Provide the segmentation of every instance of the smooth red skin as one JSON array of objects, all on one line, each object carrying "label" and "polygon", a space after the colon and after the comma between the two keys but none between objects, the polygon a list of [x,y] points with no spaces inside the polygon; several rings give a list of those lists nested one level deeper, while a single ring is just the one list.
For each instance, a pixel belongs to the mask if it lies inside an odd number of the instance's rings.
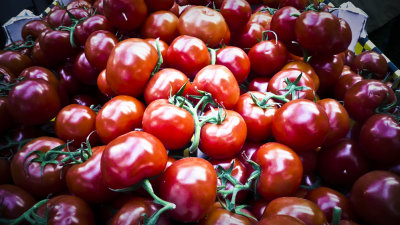
[{"label": "smooth red skin", "polygon": [[19,52],[15,51],[7,51],[0,53],[0,65],[6,67],[15,75],[17,75],[21,73],[21,71],[28,67],[32,66],[32,60],[27,56]]},{"label": "smooth red skin", "polygon": [[[78,197],[70,195],[57,195],[49,200],[47,203],[48,217],[47,223],[50,225],[62,225],[66,224],[71,225],[95,225],[95,217],[89,205],[85,201]],[[45,205],[44,205],[38,209],[38,215],[42,217],[45,215]]]},{"label": "smooth red skin", "polygon": [[310,100],[302,99],[297,99],[284,104],[275,114],[275,118],[272,124],[272,131],[273,135],[278,142],[286,145],[297,151],[311,151],[322,145],[328,133],[329,127],[329,119],[323,108]]},{"label": "smooth red skin", "polygon": [[340,52],[347,50],[347,49],[350,44],[352,40],[352,32],[350,27],[348,23],[344,19],[340,18],[338,18],[340,24],[340,28],[337,32],[337,39],[333,46],[331,46],[335,51]]},{"label": "smooth red skin", "polygon": [[342,211],[340,219],[345,219],[352,220],[356,219],[352,206],[350,204],[350,200],[346,196],[339,192],[333,189],[326,187],[319,187],[308,192],[306,199],[307,199],[317,204],[319,208],[323,211],[328,221],[332,221],[333,209],[338,206]]},{"label": "smooth red skin", "polygon": [[350,119],[348,114],[346,110],[342,104],[336,100],[329,98],[324,99],[316,101],[318,105],[322,106],[327,115],[329,119],[329,129],[328,134],[323,144],[324,145],[329,145],[334,143],[338,140],[342,138],[346,137],[347,134],[350,128]]},{"label": "smooth red skin", "polygon": [[73,48],[70,42],[70,33],[67,31],[63,31],[53,30],[41,34],[38,39],[40,46],[41,49],[45,55],[49,58],[54,58],[55,61],[62,61],[71,56],[75,55],[77,51],[77,48]]},{"label": "smooth red skin", "polygon": [[380,54],[376,52],[372,51],[364,51],[355,57],[351,65],[352,70],[356,72],[357,73],[362,70],[368,70],[369,72],[374,74],[376,79],[383,79],[388,71],[388,64],[385,58]]},{"label": "smooth red skin", "polygon": [[114,93],[107,82],[106,77],[106,71],[104,68],[97,78],[97,86],[100,92],[109,97],[113,97],[116,96],[115,91]]},{"label": "smooth red skin", "polygon": [[198,90],[209,92],[217,103],[221,104],[224,108],[228,109],[232,109],[236,104],[240,96],[240,91],[238,83],[235,78],[231,71],[227,67],[220,65],[208,65],[199,71],[196,75],[189,90],[189,94],[194,95],[199,95]]},{"label": "smooth red skin", "polygon": [[[53,58],[48,58],[46,53],[45,53],[40,45],[39,41],[36,41],[36,42],[32,50],[32,59],[33,65],[43,66],[49,68],[54,67],[58,62],[59,64],[59,60],[57,57]],[[43,33],[47,32],[48,31],[44,31]]]},{"label": "smooth red skin", "polygon": [[295,99],[303,99],[314,100],[315,86],[314,82],[308,75],[297,69],[286,69],[280,71],[274,75],[272,77],[269,81],[267,91],[279,95],[287,94],[287,90],[283,90],[289,85],[284,81],[287,77],[292,83],[297,79],[300,74],[303,74],[299,81],[298,86],[305,86],[311,89],[306,90],[296,91],[294,97],[290,94],[286,97],[290,100]]},{"label": "smooth red skin", "polygon": [[106,185],[103,179],[103,176],[101,172],[101,158],[103,153],[106,146],[99,146],[91,149],[93,154],[88,160],[81,164],[76,164],[69,168],[66,174],[66,182],[68,189],[70,193],[79,197],[88,202],[97,204],[105,202],[109,200],[116,195],[116,192],[112,192]]},{"label": "smooth red skin", "polygon": [[141,34],[143,38],[159,38],[169,44],[179,35],[178,28],[178,17],[171,12],[163,10],[164,11],[158,11],[154,12],[147,17],[141,29]]},{"label": "smooth red skin", "polygon": [[2,184],[0,187],[0,195],[2,200],[0,205],[1,205],[2,212],[1,217],[4,219],[14,219],[22,215],[26,211],[32,207],[36,202],[36,201],[32,195],[20,187],[15,185],[7,184]]},{"label": "smooth red skin", "polygon": [[50,29],[49,24],[43,20],[32,20],[28,22],[22,27],[21,34],[21,35],[25,41],[30,34],[34,40],[39,37],[40,34],[45,31]]},{"label": "smooth red skin", "polygon": [[89,9],[92,7],[91,3],[93,3],[93,0],[74,0],[67,4],[66,9],[69,10],[74,8],[78,8]]},{"label": "smooth red skin", "polygon": [[[240,158],[231,158],[229,159],[209,159],[209,161],[213,166],[216,171],[219,171],[219,167],[220,165],[223,169],[228,170],[233,162],[234,163],[233,168],[231,174],[236,180],[242,184],[246,183],[248,179],[250,174],[248,172],[245,166],[239,159]],[[239,191],[236,197],[236,201],[239,202],[243,202],[245,199],[248,193],[248,191]],[[227,182],[225,187],[224,190],[230,190],[234,188],[234,186],[231,182]],[[217,187],[222,185],[221,184],[221,180],[219,178],[217,182]],[[228,195],[227,199],[231,199],[233,195]],[[222,199],[222,195],[218,195],[221,199]]]},{"label": "smooth red skin", "polygon": [[195,6],[186,10],[180,15],[178,23],[178,30],[181,35],[189,35],[200,39],[210,47],[214,48],[218,47],[222,43],[228,43],[230,39],[226,39],[226,34],[229,30],[224,18],[220,12],[204,6]]},{"label": "smooth red skin", "polygon": [[12,88],[10,92],[8,97],[9,109],[14,120],[19,123],[25,125],[35,125],[42,124],[48,121],[54,117],[57,113],[60,107],[60,99],[56,87],[52,86],[49,82],[39,79],[25,79]]},{"label": "smooth red skin", "polygon": [[281,69],[287,62],[289,56],[285,46],[278,40],[269,40],[265,41],[262,41],[255,45],[251,48],[248,54],[251,64],[251,68],[254,72],[260,76],[265,77],[270,77]]},{"label": "smooth red skin", "polygon": [[322,148],[318,153],[317,168],[318,173],[323,179],[323,180],[329,184],[340,187],[341,186],[351,186],[355,180],[365,173],[369,170],[368,162],[362,152],[362,149],[358,146],[357,142],[350,139],[344,139],[337,142],[331,146],[326,148]]},{"label": "smooth red skin", "polygon": [[259,221],[260,221],[265,210],[269,202],[262,198],[259,198],[255,200],[250,202],[250,203],[249,209],[253,216]]},{"label": "smooth red skin", "polygon": [[[152,199],[145,198],[141,197],[133,197],[121,207],[118,211],[113,217],[109,225],[132,224],[143,224],[143,219],[142,214],[145,213],[148,218],[160,209],[160,205],[154,203]],[[168,225],[172,223],[166,215],[165,213],[157,220],[157,224],[164,225]]]},{"label": "smooth red skin", "polygon": [[92,109],[87,106],[80,105],[76,104],[72,104],[63,108],[59,111],[55,120],[54,127],[56,135],[62,140],[67,141],[74,140],[73,145],[79,147],[83,141],[85,142],[89,134],[96,129],[95,125],[96,119],[96,113]]},{"label": "smooth red skin", "polygon": [[220,7],[220,12],[224,18],[231,32],[237,32],[241,30],[246,24],[250,17],[252,12],[250,4],[247,1],[243,0],[224,0],[226,1],[222,1],[222,3]]},{"label": "smooth red skin", "polygon": [[85,88],[83,84],[79,81],[77,79],[74,74],[73,67],[73,63],[66,63],[60,67],[57,71],[59,75],[60,80],[59,81],[59,89],[63,89],[64,90],[71,96],[82,92]]},{"label": "smooth red skin", "polygon": [[290,148],[282,144],[275,142],[270,142],[263,145],[256,151],[252,157],[252,160],[258,164],[261,168],[261,173],[259,181],[257,183],[257,191],[264,199],[269,200],[290,195],[295,193],[299,186],[303,175],[303,170],[302,163],[298,155]]},{"label": "smooth red skin", "polygon": [[249,74],[250,70],[250,62],[249,58],[245,52],[241,49],[237,47],[233,46],[228,46],[218,50],[216,53],[216,64],[219,65],[223,65],[227,67],[232,73],[235,77],[238,83],[243,83],[247,78]]},{"label": "smooth red skin", "polygon": [[332,56],[316,57],[312,57],[310,61],[310,65],[313,67],[319,78],[320,84],[319,91],[325,93],[333,89],[341,74],[344,66],[343,61],[338,55],[330,55]]},{"label": "smooth red skin", "polygon": [[84,51],[88,62],[98,71],[102,70],[106,68],[107,62],[112,50],[116,45],[118,43],[118,39],[116,37],[112,32],[103,30],[99,30],[92,33],[87,37],[84,48]]},{"label": "smooth red skin", "polygon": [[236,155],[242,163],[246,166],[249,175],[250,174],[254,171],[254,170],[252,166],[247,160],[251,159],[253,155],[262,144],[265,144],[261,142],[245,142],[240,152]]},{"label": "smooth red skin", "polygon": [[400,177],[390,172],[384,171],[372,171],[362,176],[354,183],[350,195],[350,200],[353,207],[362,220],[372,224],[384,224],[391,225],[397,224],[400,219]]},{"label": "smooth red skin", "polygon": [[[264,12],[256,12],[252,14],[248,21],[248,23],[257,23],[261,25],[264,29],[265,30],[270,30],[270,24],[272,19],[272,15],[267,11],[262,11]],[[275,36],[271,34],[268,34],[269,39],[275,39]]]},{"label": "smooth red skin", "polygon": [[314,90],[318,90],[320,85],[320,81],[318,76],[314,69],[310,64],[303,61],[297,60],[290,62],[283,66],[282,70],[289,69],[297,69],[301,71],[305,74],[306,74],[313,80],[314,84]]},{"label": "smooth red skin", "polygon": [[[23,146],[14,156],[11,162],[11,172],[14,183],[19,186],[29,191],[31,194],[40,199],[47,197],[50,193],[54,194],[58,194],[66,189],[65,178],[65,169],[62,177],[60,174],[64,167],[59,165],[49,164],[44,167],[43,174],[41,177],[41,164],[37,162],[31,162],[27,167],[26,164],[30,160],[35,157],[35,153],[25,159],[28,154],[33,151],[39,151],[45,153],[51,149],[60,145],[65,144],[65,142],[57,138],[43,136],[32,140]],[[60,161],[65,156],[60,156],[55,159]]]},{"label": "smooth red skin", "polygon": [[6,97],[0,97],[0,125],[1,123],[0,130],[0,134],[2,134],[9,130],[12,126],[14,124],[12,116],[10,112],[9,111],[8,102],[8,98]]},{"label": "smooth red skin", "polygon": [[9,159],[4,158],[0,158],[0,171],[2,171],[2,173],[0,175],[0,184],[8,184],[12,183],[11,170],[10,166],[10,162]]},{"label": "smooth red skin", "polygon": [[[276,111],[277,111],[277,107],[267,108],[268,109],[263,109],[255,104],[250,94],[252,93],[260,102],[266,95],[260,92],[248,92],[242,95],[241,95],[234,109],[237,112],[241,115],[246,123],[247,129],[247,140],[254,141],[264,141],[272,135],[272,131],[271,128],[273,119]],[[273,99],[268,101],[269,104],[274,103]]]},{"label": "smooth red skin", "polygon": [[87,58],[85,54],[85,52],[80,52],[75,59],[74,64],[73,70],[74,72],[74,76],[82,83],[88,85],[93,85],[97,84],[98,70],[93,67],[90,63]]},{"label": "smooth red skin", "polygon": [[[212,158],[218,159],[222,159],[231,158],[240,151],[246,139],[247,134],[247,130],[245,121],[237,112],[230,110],[226,110],[226,117],[224,121],[220,124],[207,123],[201,127],[199,147],[204,153]],[[217,111],[207,111],[205,116],[213,115]]]},{"label": "smooth red skin", "polygon": [[136,97],[142,94],[145,86],[158,60],[158,55],[156,49],[142,39],[134,38],[129,38],[117,44],[112,51],[107,62],[106,75],[107,82],[115,93],[122,95],[128,95]]},{"label": "smooth red skin", "polygon": [[337,40],[337,33],[340,29],[340,23],[338,19],[333,15],[328,12],[322,12],[308,11],[301,14],[298,18],[295,25],[295,31],[297,40],[303,48],[305,48],[310,54],[314,54],[329,55],[336,54],[340,52],[338,49],[331,48]]},{"label": "smooth red skin", "polygon": [[162,10],[168,10],[173,6],[175,1],[173,0],[145,0],[145,2],[149,11],[152,12]]},{"label": "smooth red skin", "polygon": [[166,166],[168,156],[165,148],[160,140],[154,136],[148,133],[140,131],[132,131],[116,138],[107,144],[106,148],[103,153],[101,161],[101,168],[104,180],[108,188],[121,189],[130,187],[147,178],[153,177],[162,173]]},{"label": "smooth red skin", "polygon": [[270,79],[269,78],[257,77],[253,79],[252,79],[249,84],[248,87],[248,91],[256,91],[260,92],[265,93],[267,92],[268,84]]},{"label": "smooth red skin", "polygon": [[303,167],[303,174],[309,174],[314,173],[315,170],[317,166],[317,152],[315,151],[304,151],[306,152],[301,152],[297,153],[301,160]]},{"label": "smooth red skin", "polygon": [[119,29],[124,30],[133,30],[140,27],[144,21],[147,15],[148,11],[147,7],[144,0],[104,0],[103,5],[104,10],[104,14],[113,26]]},{"label": "smooth red skin", "polygon": [[170,210],[168,212],[173,219],[185,222],[193,222],[205,217],[208,212],[213,206],[217,192],[217,175],[212,165],[207,161],[201,158],[190,157],[178,160],[168,167],[162,175],[160,187],[160,198],[176,205],[176,209]]},{"label": "smooth red skin", "polygon": [[194,119],[190,113],[186,110],[177,106],[171,104],[165,99],[159,99],[154,101],[149,104],[144,112],[142,123],[143,131],[150,133],[157,137],[164,145],[168,150],[176,150],[181,149],[187,145],[191,139],[194,133],[195,129]]},{"label": "smooth red skin", "polygon": [[65,9],[57,9],[53,11],[48,15],[47,20],[48,24],[53,28],[56,28],[62,25],[65,26],[69,26],[71,25],[71,21],[68,14],[67,14]]},{"label": "smooth red skin", "polygon": [[84,46],[87,39],[93,32],[101,30],[106,31],[110,31],[110,32],[114,31],[112,26],[106,17],[102,15],[94,15],[89,17],[82,22],[77,25],[75,31],[74,36],[77,40],[80,45]]},{"label": "smooth red skin", "polygon": [[92,8],[99,14],[104,15],[104,6],[103,8],[104,4],[103,6],[104,1],[102,0],[96,0],[93,4]]},{"label": "smooth red skin", "polygon": [[96,119],[96,129],[99,136],[104,144],[108,143],[114,139],[119,136],[142,126],[142,121],[143,115],[145,108],[144,104],[135,98],[129,96],[121,95],[113,98],[106,103],[101,109],[98,113]]},{"label": "smooth red skin", "polygon": [[300,198],[294,197],[281,197],[270,202],[265,211],[262,218],[266,218],[273,215],[286,215],[294,217],[302,221],[308,225],[327,225],[328,223],[326,218],[324,214],[320,208],[314,203],[308,200]]},{"label": "smooth red skin", "polygon": [[[251,225],[255,224],[253,220],[252,222],[251,219],[245,216],[237,214],[233,212],[231,212],[221,207],[214,207],[207,215],[207,217],[201,220],[198,224],[201,225],[217,225],[234,224],[247,225]],[[248,216],[248,211],[247,214]]]},{"label": "smooth red skin", "polygon": [[375,114],[365,121],[365,122],[361,129],[359,143],[362,150],[365,156],[375,163],[377,163],[385,165],[389,164],[398,163],[400,159],[400,125],[393,116],[385,114]]},{"label": "smooth red skin", "polygon": [[344,100],[345,95],[348,90],[355,84],[363,80],[363,77],[353,72],[352,71],[348,72],[343,71],[339,78],[334,87],[334,95],[337,100]]},{"label": "smooth red skin", "polygon": [[158,99],[168,99],[170,96],[170,94],[175,95],[183,85],[187,82],[184,90],[183,95],[187,94],[191,84],[187,76],[178,70],[170,68],[166,68],[161,70],[154,75],[147,83],[144,92],[144,98],[147,105],[154,101]]},{"label": "smooth red skin", "polygon": [[297,218],[285,215],[271,215],[261,220],[256,224],[259,225],[305,225],[305,223],[299,219],[297,219]]},{"label": "smooth red skin", "polygon": [[167,62],[169,66],[178,70],[182,72],[190,78],[194,78],[197,72],[201,70],[204,67],[210,64],[211,60],[207,47],[204,42],[197,38],[185,35],[181,35],[174,39],[174,40],[170,45],[168,49],[167,56]]},{"label": "smooth red skin", "polygon": [[42,79],[48,82],[55,87],[58,87],[59,82],[58,79],[53,72],[46,68],[37,66],[33,66],[25,69],[19,74],[19,77],[24,77],[24,79],[30,78],[33,79],[37,78],[38,79]]},{"label": "smooth red skin", "polygon": [[357,121],[364,122],[370,117],[375,114],[375,109],[384,103],[391,104],[395,99],[394,93],[392,89],[382,82],[378,80],[369,79],[367,80],[363,80],[353,85],[346,93],[344,99],[344,105],[350,116],[352,118]]},{"label": "smooth red skin", "polygon": [[348,66],[351,66],[353,62],[355,57],[355,53],[352,51],[347,49],[347,50],[344,51],[345,57],[344,64]]},{"label": "smooth red skin", "polygon": [[237,46],[245,50],[251,48],[259,42],[262,38],[264,29],[260,24],[256,23],[247,23],[241,30],[238,34],[233,33],[232,41]]},{"label": "smooth red skin", "polygon": [[285,6],[287,7],[283,7],[276,11],[272,18],[270,26],[271,26],[271,30],[275,32],[280,40],[284,42],[288,42],[295,41],[296,39],[296,35],[294,30],[296,22],[298,17],[290,15],[296,14],[300,14],[299,10],[291,6]]},{"label": "smooth red skin", "polygon": [[[168,45],[165,41],[161,40],[158,41],[159,42],[158,47],[160,52],[163,59],[163,63],[161,64],[160,68],[166,68],[168,66],[166,60],[168,50],[169,46]],[[144,40],[151,45],[157,50],[157,43],[157,39],[151,38],[144,39]]]}]

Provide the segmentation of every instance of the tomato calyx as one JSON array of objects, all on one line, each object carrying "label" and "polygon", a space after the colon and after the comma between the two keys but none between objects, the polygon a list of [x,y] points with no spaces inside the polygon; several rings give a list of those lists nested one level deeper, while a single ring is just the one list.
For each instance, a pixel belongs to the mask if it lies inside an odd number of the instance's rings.
[{"label": "tomato calyx", "polygon": [[[31,224],[43,225],[47,225],[48,217],[47,203],[49,199],[45,199],[38,202],[29,209],[23,213],[23,214],[18,217],[14,219],[8,219],[0,218],[0,223],[3,224],[15,225],[20,223],[25,220],[29,222]],[[45,210],[44,217],[40,217],[36,212],[42,205],[45,205]],[[2,204],[4,202],[1,202],[1,206]]]},{"label": "tomato calyx", "polygon": [[158,60],[156,65],[151,74],[150,73],[150,78],[154,76],[160,69],[161,66],[163,62],[163,58],[161,52],[159,41],[160,38],[157,38],[156,41],[156,48],[158,56]]},{"label": "tomato calyx", "polygon": [[268,12],[272,15],[276,14],[274,13],[279,9],[268,7],[264,8],[263,8],[257,11],[258,12]]},{"label": "tomato calyx", "polygon": [[340,223],[341,216],[342,210],[340,207],[336,206],[333,209],[332,216],[332,220],[331,224],[334,225],[339,225]]}]

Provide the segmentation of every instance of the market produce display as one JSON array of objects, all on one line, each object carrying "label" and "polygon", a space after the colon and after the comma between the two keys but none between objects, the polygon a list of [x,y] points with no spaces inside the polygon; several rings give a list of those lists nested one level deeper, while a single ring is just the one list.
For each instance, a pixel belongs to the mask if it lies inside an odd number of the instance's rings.
[{"label": "market produce display", "polygon": [[333,8],[314,0],[74,0],[67,5],[56,4],[43,19],[26,22],[21,32],[23,40],[12,43],[0,51],[0,224],[123,224],[280,225],[355,225],[400,225],[400,79],[392,75],[385,57],[371,50],[355,55],[348,47],[352,39],[349,23],[331,13]]}]

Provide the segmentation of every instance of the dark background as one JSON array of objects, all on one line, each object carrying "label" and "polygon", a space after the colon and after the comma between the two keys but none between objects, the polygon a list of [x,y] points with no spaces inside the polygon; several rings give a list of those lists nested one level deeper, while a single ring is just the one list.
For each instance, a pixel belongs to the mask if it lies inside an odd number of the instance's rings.
[{"label": "dark background", "polygon": [[[351,0],[356,6],[364,10],[369,16],[367,23],[367,28],[368,36],[373,43],[398,67],[400,66],[400,0]],[[52,0],[0,0],[0,25],[4,24],[10,18],[17,15],[22,9],[28,9],[38,15],[44,11],[52,2]],[[0,43],[0,47],[3,47],[5,39],[4,32],[2,31]],[[349,0],[331,0],[337,6]]]}]

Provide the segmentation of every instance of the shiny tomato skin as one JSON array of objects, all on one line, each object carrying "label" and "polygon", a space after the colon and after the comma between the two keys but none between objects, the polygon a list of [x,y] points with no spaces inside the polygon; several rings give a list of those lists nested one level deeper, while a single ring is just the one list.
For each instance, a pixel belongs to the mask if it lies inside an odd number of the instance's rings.
[{"label": "shiny tomato skin", "polygon": [[285,215],[272,215],[265,218],[264,218],[257,223],[257,225],[305,225],[305,223],[297,218]]},{"label": "shiny tomato skin", "polygon": [[87,39],[93,32],[101,30],[105,31],[109,31],[112,32],[113,28],[108,20],[105,16],[101,15],[94,15],[87,18],[82,22],[77,25],[74,33],[74,37],[78,40],[78,43],[82,46],[84,46]]},{"label": "shiny tomato skin", "polygon": [[251,7],[249,3],[247,1],[243,0],[227,0],[222,2],[222,4],[220,8],[220,12],[224,18],[230,30],[230,31],[235,32],[239,31],[245,26],[251,15]]},{"label": "shiny tomato skin", "polygon": [[339,78],[334,87],[334,95],[337,100],[344,100],[345,95],[348,90],[355,84],[364,79],[363,78],[363,77],[351,71],[347,72],[346,73],[344,68]]},{"label": "shiny tomato skin", "polygon": [[165,170],[161,177],[160,192],[160,197],[165,200],[174,203],[177,208],[168,212],[173,219],[185,222],[192,222],[197,221],[204,217],[212,207],[215,201],[217,190],[217,175],[212,165],[207,161],[201,158],[193,158],[192,157],[178,160]]},{"label": "shiny tomato skin", "polygon": [[223,65],[225,66],[232,72],[236,79],[238,83],[243,83],[247,78],[249,74],[250,70],[250,61],[246,53],[241,49],[237,47],[233,46],[228,46],[218,50],[216,53],[216,64],[219,65]]},{"label": "shiny tomato skin", "polygon": [[19,77],[24,77],[24,79],[29,78],[33,78],[33,79],[37,78],[38,79],[42,79],[49,82],[50,83],[55,87],[58,87],[59,82],[57,78],[53,72],[48,69],[44,67],[37,66],[33,66],[25,69],[19,74]]},{"label": "shiny tomato skin", "polygon": [[[270,24],[272,19],[272,15],[267,11],[258,11],[253,13],[252,13],[248,21],[248,23],[257,23],[261,25],[264,29],[265,30],[270,30]],[[268,39],[275,39],[275,36],[271,33],[267,33],[268,37]]]},{"label": "shiny tomato skin", "polygon": [[0,53],[0,65],[6,67],[15,75],[19,75],[23,69],[27,68],[31,66],[32,66],[32,60],[27,56],[22,54],[22,53],[16,51],[12,51],[8,50],[10,51],[5,51]]},{"label": "shiny tomato skin", "polygon": [[290,148],[282,144],[274,142],[270,142],[263,145],[256,151],[252,157],[252,160],[256,162],[261,168],[261,173],[260,178],[257,184],[257,191],[264,199],[269,200],[275,199],[281,197],[290,195],[295,193],[299,186],[303,175],[303,168],[302,163],[298,155]]},{"label": "shiny tomato skin", "polygon": [[133,30],[140,27],[144,21],[147,15],[148,10],[144,0],[104,0],[103,6],[104,10],[104,14],[113,26],[119,29],[124,30]]},{"label": "shiny tomato skin", "polygon": [[120,94],[128,95],[136,97],[142,94],[145,85],[158,60],[158,55],[156,49],[142,39],[134,38],[130,38],[118,43],[111,52],[111,53],[107,62],[106,73],[106,78],[111,88],[115,93]]},{"label": "shiny tomato skin", "polygon": [[338,36],[333,46],[331,47],[337,52],[342,52],[348,49],[349,46],[352,40],[352,32],[350,27],[346,20],[342,19],[343,18],[338,18],[340,24],[340,28],[337,32],[337,36]]},{"label": "shiny tomato skin", "polygon": [[73,70],[74,72],[74,76],[82,83],[86,85],[89,85],[94,86],[97,82],[97,78],[99,73],[95,67],[91,65],[86,56],[85,52],[83,51],[77,55],[74,62],[74,66]]},{"label": "shiny tomato skin", "polygon": [[0,187],[0,197],[2,200],[0,204],[2,211],[1,215],[2,219],[14,219],[22,215],[26,211],[32,207],[36,202],[36,201],[32,195],[20,187],[15,185],[9,184],[2,184]]},{"label": "shiny tomato skin", "polygon": [[116,96],[115,92],[112,90],[107,82],[106,77],[106,71],[105,69],[101,71],[97,78],[97,86],[100,92],[106,96],[111,97],[112,97]]},{"label": "shiny tomato skin", "polygon": [[323,108],[310,100],[302,99],[297,99],[283,105],[275,114],[275,118],[272,124],[272,131],[273,135],[278,142],[286,145],[297,151],[311,151],[322,145],[328,133],[329,125],[329,119]]},{"label": "shiny tomato skin", "polygon": [[116,138],[107,144],[106,148],[103,153],[101,160],[101,169],[104,180],[108,188],[117,189],[121,189],[130,187],[147,178],[153,177],[162,173],[166,166],[168,157],[166,149],[158,138],[148,133],[140,131],[132,131]]},{"label": "shiny tomato skin", "polygon": [[319,84],[319,89],[321,93],[327,93],[327,92],[332,90],[333,89],[341,74],[343,70],[344,64],[342,58],[338,55],[328,55],[330,56],[316,57],[312,57],[310,61],[310,64],[314,69],[319,78],[320,86]]},{"label": "shiny tomato skin", "polygon": [[286,43],[289,43],[296,40],[296,35],[294,30],[296,22],[298,17],[292,15],[295,14],[300,14],[299,10],[291,6],[285,6],[276,11],[271,20],[271,30],[275,32],[279,38],[281,40]]},{"label": "shiny tomato skin", "polygon": [[33,39],[34,40],[39,37],[40,34],[45,31],[50,29],[50,27],[48,23],[46,21],[42,20],[32,20],[28,22],[22,27],[21,34],[21,36],[25,41],[30,34]]},{"label": "shiny tomato skin", "polygon": [[85,43],[84,50],[86,57],[89,62],[97,71],[102,70],[106,68],[107,62],[112,50],[118,42],[117,38],[112,32],[103,30],[99,30],[90,34],[87,38]]},{"label": "shiny tomato skin", "polygon": [[158,11],[154,12],[147,17],[141,29],[141,34],[143,38],[159,38],[169,44],[179,35],[178,28],[178,17],[171,12],[162,10],[164,11]]},{"label": "shiny tomato skin", "polygon": [[70,32],[67,31],[51,30],[43,33],[39,36],[38,40],[41,50],[45,53],[48,58],[54,58],[55,61],[59,62],[64,61],[66,57],[67,58],[72,56],[76,54],[78,50],[78,48],[72,46],[70,40]]},{"label": "shiny tomato skin", "polygon": [[367,70],[367,72],[372,73],[376,79],[383,79],[388,71],[389,68],[386,59],[380,54],[376,52],[372,51],[364,51],[355,57],[351,65],[352,70],[357,73],[363,72],[361,71],[363,70]]},{"label": "shiny tomato skin", "polygon": [[[160,52],[163,59],[163,63],[161,64],[160,68],[166,68],[168,66],[166,61],[167,53],[169,47],[167,43],[166,42],[162,40],[158,40],[158,47]],[[157,50],[157,39],[151,38],[147,38],[143,40],[145,41],[151,45]]]},{"label": "shiny tomato skin", "polygon": [[241,30],[238,34],[233,33],[232,42],[237,46],[243,49],[247,52],[262,39],[264,29],[260,24],[256,23],[247,23]]},{"label": "shiny tomato skin", "polygon": [[96,120],[96,129],[99,136],[104,144],[107,144],[115,138],[121,135],[129,132],[136,128],[141,128],[143,115],[145,108],[144,104],[135,98],[129,96],[121,95],[113,98],[106,103],[100,110],[97,115]]},{"label": "shiny tomato skin", "polygon": [[268,84],[270,79],[269,78],[257,77],[253,79],[249,82],[248,91],[257,91],[262,93],[266,93],[267,92]]}]

